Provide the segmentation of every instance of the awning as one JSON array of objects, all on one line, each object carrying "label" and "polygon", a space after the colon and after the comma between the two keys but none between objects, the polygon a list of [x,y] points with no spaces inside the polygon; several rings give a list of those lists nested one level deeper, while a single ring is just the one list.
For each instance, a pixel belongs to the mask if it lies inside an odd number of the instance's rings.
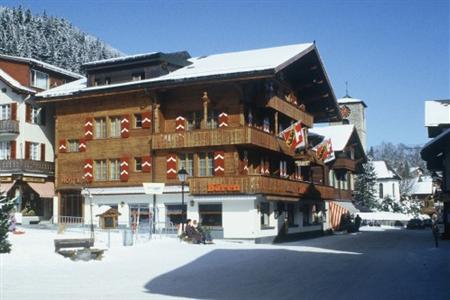
[{"label": "awning", "polygon": [[279,201],[294,202],[298,202],[300,198],[301,197],[297,197],[281,196],[266,196],[266,199],[269,201]]},{"label": "awning", "polygon": [[37,193],[38,193],[41,198],[53,198],[55,194],[54,184],[53,182],[37,183],[31,182],[27,182],[28,185]]},{"label": "awning", "polygon": [[348,202],[344,202],[334,201],[334,203],[340,206],[341,206],[350,212],[350,214],[355,214],[361,212],[352,204],[354,203]]},{"label": "awning", "polygon": [[16,181],[13,181],[9,183],[1,183],[0,186],[0,193],[8,193],[11,188],[12,188]]}]

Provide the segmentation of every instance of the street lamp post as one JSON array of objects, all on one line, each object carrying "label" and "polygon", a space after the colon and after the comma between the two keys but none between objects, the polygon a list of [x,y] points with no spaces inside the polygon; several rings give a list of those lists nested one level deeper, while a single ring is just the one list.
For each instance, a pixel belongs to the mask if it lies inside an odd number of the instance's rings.
[{"label": "street lamp post", "polygon": [[94,233],[93,214],[93,205],[92,198],[93,198],[88,188],[87,187],[83,187],[82,192],[82,194],[86,200],[86,195],[89,199],[90,209],[90,238],[93,242],[95,237]]},{"label": "street lamp post", "polygon": [[181,183],[182,191],[182,216],[181,220],[182,224],[182,232],[184,232],[185,215],[184,196],[184,186],[186,182],[188,175],[189,175],[187,171],[183,168],[178,171],[178,177]]}]

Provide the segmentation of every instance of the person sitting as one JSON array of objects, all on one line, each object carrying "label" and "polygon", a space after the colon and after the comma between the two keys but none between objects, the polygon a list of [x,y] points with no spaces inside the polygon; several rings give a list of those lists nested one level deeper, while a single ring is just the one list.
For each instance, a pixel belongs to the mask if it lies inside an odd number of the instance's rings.
[{"label": "person sitting", "polygon": [[202,237],[201,235],[192,224],[192,220],[188,218],[187,223],[185,230],[185,233],[188,238],[195,244],[198,244],[202,242]]},{"label": "person sitting", "polygon": [[204,228],[198,224],[196,220],[194,220],[193,223],[193,225],[199,233],[201,235],[202,239],[202,243],[206,244],[207,243],[212,243],[212,238],[209,231],[208,231]]}]

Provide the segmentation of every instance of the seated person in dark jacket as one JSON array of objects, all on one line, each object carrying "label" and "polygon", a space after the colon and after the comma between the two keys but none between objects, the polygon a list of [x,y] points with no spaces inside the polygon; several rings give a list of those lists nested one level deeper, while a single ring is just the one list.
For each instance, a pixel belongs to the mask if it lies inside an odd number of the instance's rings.
[{"label": "seated person in dark jacket", "polygon": [[204,243],[212,243],[212,238],[209,232],[210,231],[205,230],[203,227],[198,224],[196,220],[194,220],[193,223],[193,227],[196,228],[197,232],[201,235],[203,244]]},{"label": "seated person in dark jacket", "polygon": [[199,233],[192,225],[192,222],[189,218],[187,221],[186,229],[185,227],[185,232],[188,238],[194,243],[199,243],[202,241],[202,237]]}]

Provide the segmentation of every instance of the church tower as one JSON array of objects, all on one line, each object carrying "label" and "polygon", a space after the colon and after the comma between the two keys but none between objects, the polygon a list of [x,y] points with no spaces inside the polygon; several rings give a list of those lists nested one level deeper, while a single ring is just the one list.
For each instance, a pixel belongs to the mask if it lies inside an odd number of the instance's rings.
[{"label": "church tower", "polygon": [[[353,98],[348,94],[348,90],[346,90],[346,95],[342,98],[338,99],[338,102],[340,109],[341,114],[343,118],[342,124],[353,124],[355,127],[362,143],[364,149],[367,153],[367,140],[366,121],[366,117],[365,110],[367,107],[363,100],[359,99]],[[338,123],[333,123],[334,125]]]}]

